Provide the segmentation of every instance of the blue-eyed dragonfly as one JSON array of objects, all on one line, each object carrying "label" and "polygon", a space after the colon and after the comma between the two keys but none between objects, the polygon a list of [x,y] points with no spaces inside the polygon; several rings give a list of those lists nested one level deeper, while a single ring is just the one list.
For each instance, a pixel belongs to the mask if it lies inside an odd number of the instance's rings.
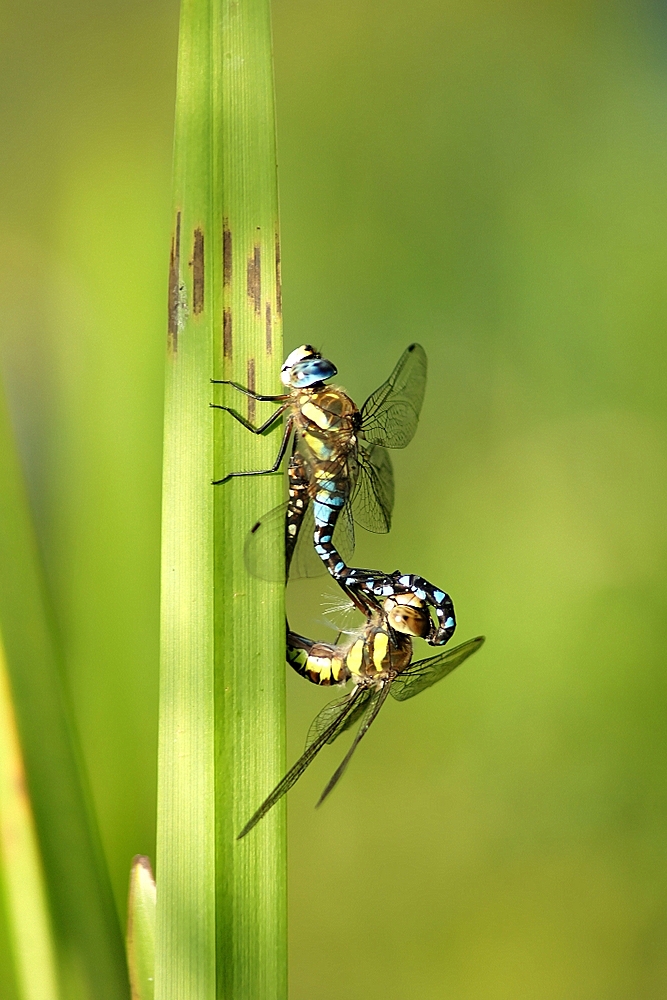
[{"label": "blue-eyed dragonfly", "polygon": [[[284,532],[288,572],[303,525],[312,516],[314,549],[321,561],[363,614],[363,593],[379,596],[399,586],[414,592],[434,608],[438,621],[427,641],[442,645],[451,635],[455,623],[444,592],[421,578],[397,572],[391,575],[346,566],[347,553],[353,548],[353,520],[372,531],[385,532],[390,528],[394,498],[393,471],[387,448],[404,448],[415,434],[425,390],[427,363],[423,347],[414,343],[405,350],[389,378],[367,398],[360,411],[344,390],[324,383],[337,374],[336,366],[307,344],[290,353],[281,370],[281,381],[288,391],[279,395],[262,395],[228,380],[217,380],[257,400],[279,403],[278,409],[259,427],[255,427],[229,407],[212,403],[214,408],[226,410],[253,433],[261,434],[285,415],[283,437],[275,462],[269,469],[232,472],[213,484],[220,485],[235,477],[276,473],[286,453],[293,432],[294,438],[288,471],[290,496],[287,506],[271,512],[254,525],[245,553],[250,572],[263,576],[261,553],[273,550],[271,529]],[[340,544],[339,538],[347,539],[347,544]]]},{"label": "blue-eyed dragonfly", "polygon": [[359,727],[350,748],[325,788],[317,804],[321,804],[341,778],[355,750],[377,716],[389,693],[398,701],[404,701],[430,687],[446,676],[482,645],[485,637],[479,636],[430,658],[412,663],[412,637],[426,637],[430,626],[430,615],[424,603],[414,593],[388,595],[381,604],[368,601],[366,622],[363,627],[341,644],[330,644],[315,642],[287,629],[287,660],[298,673],[314,683],[322,685],[343,684],[352,679],[353,687],[347,694],[325,706],[315,718],[309,729],[304,753],[264,801],[239,834],[239,840],[249,832],[296,782],[321,750],[357,722]]}]

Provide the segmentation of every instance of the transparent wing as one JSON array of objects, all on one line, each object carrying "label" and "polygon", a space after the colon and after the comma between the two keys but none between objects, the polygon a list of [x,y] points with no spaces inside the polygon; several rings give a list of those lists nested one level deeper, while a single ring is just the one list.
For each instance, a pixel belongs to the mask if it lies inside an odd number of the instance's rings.
[{"label": "transparent wing", "polygon": [[[284,539],[288,503],[286,502],[271,510],[257,521],[246,537],[244,548],[244,559],[247,570],[253,576],[260,579],[277,582],[285,581],[285,566],[278,556]],[[301,524],[294,548],[289,575],[294,578],[310,578],[326,573],[326,567],[315,551],[313,543],[314,520],[310,503]],[[354,528],[350,508],[347,504],[338,519],[333,537],[334,544],[346,562],[350,559],[355,545]]]},{"label": "transparent wing", "polygon": [[351,499],[352,512],[354,520],[363,527],[373,532],[384,533],[390,531],[394,499],[394,480],[391,459],[386,449],[377,445],[367,448],[360,448],[357,455],[358,467],[358,477]]},{"label": "transparent wing", "polygon": [[328,783],[318,801],[318,807],[330,793],[343,775],[357,747],[378,714],[389,692],[391,685],[386,682],[381,689],[373,691],[366,704],[361,724],[353,742],[345,757]]},{"label": "transparent wing", "polygon": [[333,713],[331,722],[306,749],[304,753],[264,801],[238,835],[237,839],[243,838],[269,811],[296,782],[304,772],[325,744],[335,738],[338,733],[338,727],[343,726],[348,715],[355,710],[358,699],[367,692],[360,688],[355,688],[343,699],[338,699],[338,711]]},{"label": "transparent wing", "polygon": [[478,650],[485,641],[484,636],[479,636],[433,657],[413,664],[405,671],[396,677],[391,686],[391,694],[397,701],[404,701],[427,689],[448,675],[467,658]]},{"label": "transparent wing", "polygon": [[412,344],[406,349],[389,378],[368,397],[361,410],[361,429],[365,438],[370,443],[392,448],[403,448],[409,443],[415,433],[424,397],[427,371],[427,361],[425,352],[419,344]]},{"label": "transparent wing", "polygon": [[285,502],[263,515],[252,527],[245,540],[244,547],[244,561],[249,574],[260,579],[279,582],[285,580],[285,563],[280,554],[283,550],[287,509],[289,505]]},{"label": "transparent wing", "polygon": [[[308,731],[305,747],[306,750],[319,739],[323,732],[329,728],[350,701],[350,692],[348,694],[327,704],[314,719]],[[370,688],[360,689],[353,709],[345,716],[339,728],[334,729],[333,733],[328,737],[327,742],[332,743],[335,739],[356,722],[364,710],[371,693]]]}]

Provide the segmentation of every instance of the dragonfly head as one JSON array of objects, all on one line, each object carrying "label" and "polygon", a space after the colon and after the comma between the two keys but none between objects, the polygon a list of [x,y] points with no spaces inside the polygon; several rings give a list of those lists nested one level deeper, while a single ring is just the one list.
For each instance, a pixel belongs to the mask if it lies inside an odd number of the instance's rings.
[{"label": "dragonfly head", "polygon": [[319,352],[309,345],[303,345],[288,355],[281,369],[281,381],[285,386],[295,388],[306,388],[337,375],[337,369],[331,362],[323,358]]},{"label": "dragonfly head", "polygon": [[411,592],[403,594],[395,594],[384,601],[383,608],[389,624],[395,631],[415,637],[426,638],[432,630],[432,620],[424,602]]}]

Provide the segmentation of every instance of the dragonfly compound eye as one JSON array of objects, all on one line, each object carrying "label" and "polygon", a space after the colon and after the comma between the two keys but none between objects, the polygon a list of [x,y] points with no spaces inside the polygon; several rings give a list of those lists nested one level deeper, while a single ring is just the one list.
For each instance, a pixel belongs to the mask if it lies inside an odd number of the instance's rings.
[{"label": "dragonfly compound eye", "polygon": [[316,358],[311,360],[302,361],[293,365],[289,373],[289,385],[296,388],[305,388],[330,378],[337,374],[337,369],[330,361],[320,358]]},{"label": "dragonfly compound eye", "polygon": [[[281,380],[284,385],[302,387],[311,383],[303,380],[303,370],[315,362],[322,362],[321,354],[311,345],[303,345],[290,353],[286,359],[281,369]],[[320,381],[336,373],[336,368],[327,361],[323,362],[329,368],[334,370],[327,375],[320,375],[319,379],[314,379],[310,381]]]},{"label": "dragonfly compound eye", "polygon": [[427,637],[432,629],[432,621],[427,609],[422,601],[413,594],[406,594],[388,598],[384,601],[384,608],[389,625],[397,632],[423,638]]}]

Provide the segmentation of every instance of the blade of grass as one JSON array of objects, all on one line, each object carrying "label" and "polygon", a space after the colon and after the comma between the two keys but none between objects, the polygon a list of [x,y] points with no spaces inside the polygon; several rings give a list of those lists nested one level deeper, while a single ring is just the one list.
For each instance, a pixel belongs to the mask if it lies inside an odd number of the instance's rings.
[{"label": "blade of grass", "polygon": [[41,862],[27,788],[11,693],[3,643],[0,635],[0,849],[7,914],[16,974],[21,1000],[57,1000],[59,995],[53,944]]},{"label": "blade of grass", "polygon": [[128,904],[127,933],[127,950],[132,1000],[154,1000],[155,961],[155,940],[156,888],[149,859],[143,856],[138,856],[134,859],[131,871]]},{"label": "blade of grass", "polygon": [[[244,537],[257,518],[283,500],[283,475],[234,480],[216,489],[216,652],[217,672],[216,761],[218,929],[220,996],[272,1000],[286,996],[286,850],[284,801],[241,843],[235,837],[285,771],[285,627],[283,587],[250,578],[241,558]],[[235,380],[267,395],[284,391],[278,377],[283,354],[273,68],[271,41],[270,0],[219,0],[220,34],[218,53],[221,88],[221,132],[216,149],[216,172],[222,179],[222,201],[216,201],[216,225],[223,228],[226,248],[222,301],[224,324],[222,351],[216,349],[217,377]],[[262,439],[252,435],[222,412],[216,422],[218,471],[271,468],[280,444],[282,428]],[[231,403],[254,423],[262,422],[276,406],[237,398]],[[276,566],[284,564],[282,546],[275,552]]]},{"label": "blade of grass", "polygon": [[0,622],[18,729],[47,886],[63,996],[101,1000],[117,1000],[128,996],[127,974],[121,933],[63,688],[28,505],[14,448],[4,398],[0,398]]},{"label": "blade of grass", "polygon": [[[174,228],[171,248],[165,417],[160,722],[158,776],[156,1000],[211,1000],[215,996],[269,1000],[286,996],[286,892],[284,809],[276,809],[252,838],[237,844],[235,836],[282,772],[284,765],[284,611],[282,587],[248,578],[242,561],[243,538],[258,515],[283,498],[280,476],[211,487],[210,480],[231,470],[271,466],[280,439],[249,435],[226,414],[210,411],[211,377],[233,378],[266,393],[278,390],[277,370],[282,356],[276,164],[269,0],[182,0],[174,153]],[[243,402],[248,418],[256,419],[255,404]]]},{"label": "blade of grass", "polygon": [[[211,10],[209,0],[182,0],[178,68],[174,148],[175,225],[172,237],[169,277],[168,346],[165,388],[162,548],[161,628],[156,869],[159,886],[156,915],[155,996],[159,1000],[212,1000],[215,996],[215,922],[213,610],[213,496],[210,484],[213,456],[209,382],[213,365],[213,236],[211,201]],[[196,232],[198,243],[197,268],[189,266]]]}]

